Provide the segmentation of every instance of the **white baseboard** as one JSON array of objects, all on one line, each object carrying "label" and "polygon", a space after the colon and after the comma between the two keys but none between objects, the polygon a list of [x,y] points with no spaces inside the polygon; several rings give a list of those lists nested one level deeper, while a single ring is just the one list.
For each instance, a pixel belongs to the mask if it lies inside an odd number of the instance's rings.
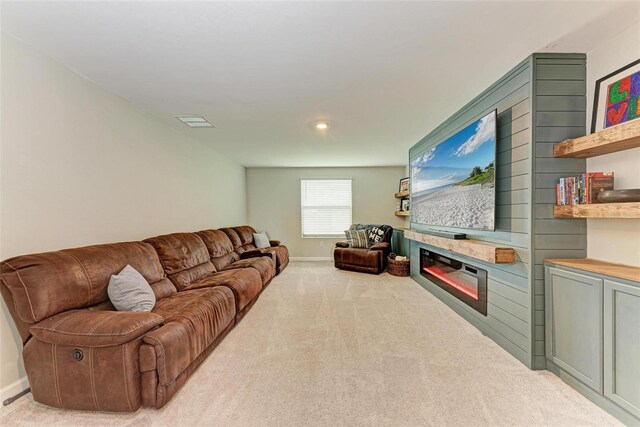
[{"label": "white baseboard", "polygon": [[318,262],[331,261],[334,259],[331,257],[290,257],[290,261],[307,262]]},{"label": "white baseboard", "polygon": [[20,393],[29,388],[29,384],[26,376],[0,389],[0,402],[4,402],[5,400],[14,396]]}]

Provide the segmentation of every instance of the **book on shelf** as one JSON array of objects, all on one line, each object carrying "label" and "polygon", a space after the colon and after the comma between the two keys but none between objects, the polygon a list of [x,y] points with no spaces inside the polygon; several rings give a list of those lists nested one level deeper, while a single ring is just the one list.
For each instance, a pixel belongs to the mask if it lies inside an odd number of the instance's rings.
[{"label": "book on shelf", "polygon": [[571,205],[600,203],[597,198],[599,192],[614,189],[614,172],[591,172],[574,177],[568,177],[560,178],[556,186],[556,205]]},{"label": "book on shelf", "polygon": [[587,184],[586,193],[586,203],[600,203],[597,198],[598,193],[603,191],[614,190],[614,173],[612,172],[607,173],[601,172],[587,173],[586,186]]}]

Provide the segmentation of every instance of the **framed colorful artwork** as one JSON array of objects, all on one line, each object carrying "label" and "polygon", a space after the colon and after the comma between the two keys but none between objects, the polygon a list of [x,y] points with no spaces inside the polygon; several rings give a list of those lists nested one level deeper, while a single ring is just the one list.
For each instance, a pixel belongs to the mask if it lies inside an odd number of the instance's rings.
[{"label": "framed colorful artwork", "polygon": [[591,133],[619,124],[636,119],[640,117],[640,59],[639,59],[607,75],[596,81],[595,87],[591,129]]}]

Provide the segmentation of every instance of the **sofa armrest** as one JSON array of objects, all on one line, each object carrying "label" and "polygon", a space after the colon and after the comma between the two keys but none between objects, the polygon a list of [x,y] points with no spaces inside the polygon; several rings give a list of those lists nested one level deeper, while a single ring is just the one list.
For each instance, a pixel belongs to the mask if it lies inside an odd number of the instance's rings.
[{"label": "sofa armrest", "polygon": [[272,257],[272,254],[269,252],[263,251],[259,249],[255,249],[253,250],[245,251],[240,255],[240,259],[244,259],[258,257]]},{"label": "sofa armrest", "polygon": [[348,242],[346,241],[340,241],[336,242],[335,246],[341,248],[349,248],[350,246]]},{"label": "sofa armrest", "polygon": [[162,323],[164,319],[161,315],[145,312],[107,311],[91,310],[72,310],[48,318],[31,326],[30,331],[33,336],[42,341],[54,344],[63,345],[89,347],[107,347],[119,345],[135,340]]},{"label": "sofa armrest", "polygon": [[375,244],[368,249],[373,250],[386,250],[390,248],[390,244],[387,242],[380,242]]},{"label": "sofa armrest", "polygon": [[277,240],[269,240],[269,242],[271,246],[272,247],[279,246],[281,245],[281,241]]}]

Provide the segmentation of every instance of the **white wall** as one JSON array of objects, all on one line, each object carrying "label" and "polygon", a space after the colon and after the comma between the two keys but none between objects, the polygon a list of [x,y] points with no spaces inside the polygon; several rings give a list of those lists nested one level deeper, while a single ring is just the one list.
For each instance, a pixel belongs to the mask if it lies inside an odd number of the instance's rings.
[{"label": "white wall", "polygon": [[268,232],[271,238],[280,240],[288,246],[291,257],[313,258],[320,257],[332,257],[334,243],[340,239],[301,238],[300,180],[304,178],[352,178],[353,212],[352,219],[354,223],[369,223],[388,224],[395,228],[405,228],[405,220],[395,216],[396,200],[393,195],[398,191],[399,180],[406,176],[406,167],[394,167],[328,168],[247,168],[247,190],[249,223],[259,230]]},{"label": "white wall", "polygon": [[[2,139],[0,168],[0,259],[17,255],[91,244],[141,239],[163,233],[242,224],[247,222],[245,168],[225,158],[212,149],[168,127],[120,98],[105,91],[61,65],[9,36],[2,35],[1,100]],[[25,374],[20,361],[21,343],[3,302],[1,319],[0,386],[8,393],[7,387]]]},{"label": "white wall", "polygon": [[[640,266],[640,219],[619,220],[605,219],[588,219],[588,257],[614,262]],[[587,129],[590,129],[594,85],[596,80],[632,62],[640,57],[640,20],[634,24],[607,40],[603,40],[600,44],[587,53],[587,104],[588,108]],[[588,159],[587,164],[587,171],[615,171],[615,189],[634,188],[640,188],[640,148],[634,149]]]}]

